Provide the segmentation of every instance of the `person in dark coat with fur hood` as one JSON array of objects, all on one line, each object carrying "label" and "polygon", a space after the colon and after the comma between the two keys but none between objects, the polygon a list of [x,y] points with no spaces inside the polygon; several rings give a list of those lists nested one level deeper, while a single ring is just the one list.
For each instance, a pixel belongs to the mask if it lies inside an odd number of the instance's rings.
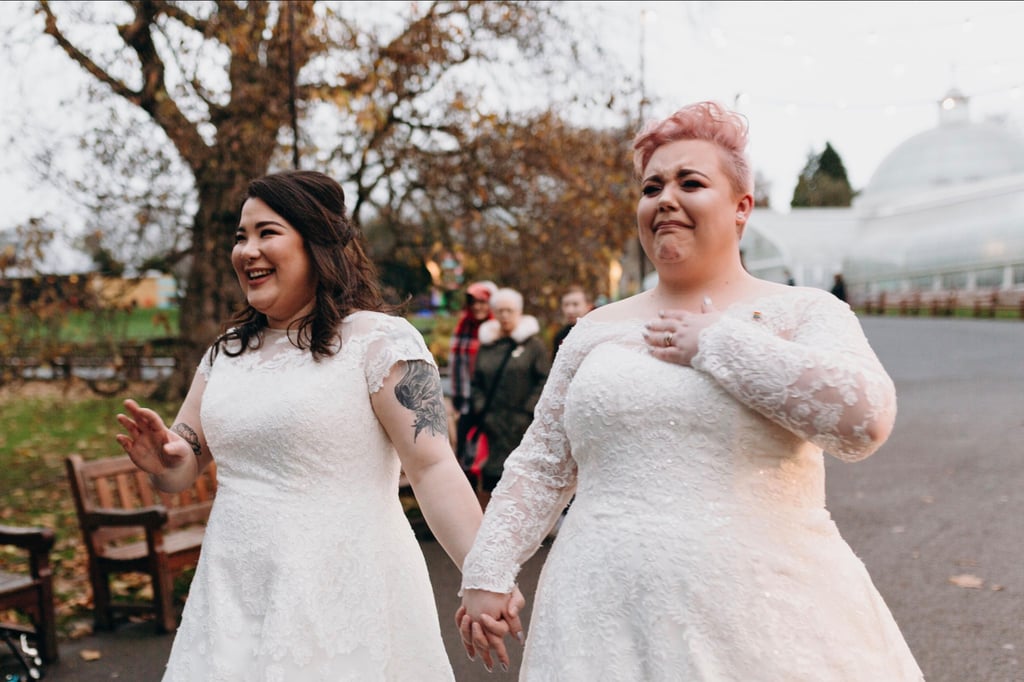
[{"label": "person in dark coat with fur hood", "polygon": [[[500,480],[506,458],[519,444],[533,419],[533,413],[549,373],[551,362],[550,351],[541,336],[539,323],[533,315],[523,315],[523,296],[512,288],[501,288],[492,295],[490,302],[494,319],[482,323],[479,330],[480,345],[472,378],[471,397],[474,414],[480,417],[477,421],[487,438],[488,456],[482,468],[479,486],[482,507],[486,506],[490,493]],[[488,394],[494,389],[489,406],[485,410]]]}]

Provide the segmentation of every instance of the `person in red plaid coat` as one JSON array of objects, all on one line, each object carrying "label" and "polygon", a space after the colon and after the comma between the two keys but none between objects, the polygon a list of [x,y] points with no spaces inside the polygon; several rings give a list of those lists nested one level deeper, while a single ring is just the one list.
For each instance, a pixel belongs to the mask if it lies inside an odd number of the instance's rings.
[{"label": "person in red plaid coat", "polygon": [[449,359],[450,376],[452,383],[452,404],[458,415],[456,433],[456,454],[465,472],[472,478],[469,473],[472,462],[466,461],[465,444],[468,432],[472,425],[470,393],[470,383],[479,346],[478,331],[483,322],[493,318],[490,306],[490,298],[498,288],[492,281],[480,281],[467,286],[465,306],[452,335]]}]

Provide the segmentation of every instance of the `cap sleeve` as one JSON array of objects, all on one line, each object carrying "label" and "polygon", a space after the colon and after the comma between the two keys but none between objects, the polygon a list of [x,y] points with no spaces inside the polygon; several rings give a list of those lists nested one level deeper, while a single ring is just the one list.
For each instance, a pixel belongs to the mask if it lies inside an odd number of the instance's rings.
[{"label": "cap sleeve", "polygon": [[[196,369],[204,378],[208,382],[214,369],[214,362],[219,352],[215,355],[214,350],[217,344],[216,342],[207,347],[205,351],[202,355]],[[232,353],[237,353],[240,345],[237,339],[232,339],[225,342],[226,346]]]},{"label": "cap sleeve", "polygon": [[197,371],[203,376],[205,380],[209,381],[213,368],[213,364],[211,356],[211,348],[206,348],[206,350],[202,355],[197,367]]},{"label": "cap sleeve", "polygon": [[353,334],[365,338],[366,346],[364,365],[365,376],[369,392],[374,393],[378,392],[392,369],[398,362],[422,360],[436,367],[436,362],[428,348],[421,333],[404,318],[375,313],[366,315],[357,321]]}]

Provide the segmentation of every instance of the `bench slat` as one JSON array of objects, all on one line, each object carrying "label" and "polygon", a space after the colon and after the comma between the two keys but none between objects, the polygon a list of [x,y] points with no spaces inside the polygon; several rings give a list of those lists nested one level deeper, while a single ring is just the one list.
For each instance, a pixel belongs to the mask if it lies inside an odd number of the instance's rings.
[{"label": "bench slat", "polygon": [[141,506],[147,507],[158,503],[152,486],[148,478],[148,474],[140,470],[135,471],[136,486],[139,491],[141,499]]}]

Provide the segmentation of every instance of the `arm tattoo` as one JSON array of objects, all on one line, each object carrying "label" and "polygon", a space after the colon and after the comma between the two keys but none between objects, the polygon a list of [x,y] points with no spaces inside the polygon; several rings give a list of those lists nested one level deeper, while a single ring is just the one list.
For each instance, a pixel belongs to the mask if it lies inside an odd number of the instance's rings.
[{"label": "arm tattoo", "polygon": [[184,423],[177,423],[172,426],[170,430],[179,435],[189,444],[194,454],[198,459],[201,455],[201,447],[197,433],[191,427]]},{"label": "arm tattoo", "polygon": [[448,433],[448,421],[443,402],[443,395],[438,371],[424,360],[406,362],[406,373],[395,386],[395,395],[399,403],[415,413],[414,432],[414,442],[423,429],[429,429],[433,435]]}]

